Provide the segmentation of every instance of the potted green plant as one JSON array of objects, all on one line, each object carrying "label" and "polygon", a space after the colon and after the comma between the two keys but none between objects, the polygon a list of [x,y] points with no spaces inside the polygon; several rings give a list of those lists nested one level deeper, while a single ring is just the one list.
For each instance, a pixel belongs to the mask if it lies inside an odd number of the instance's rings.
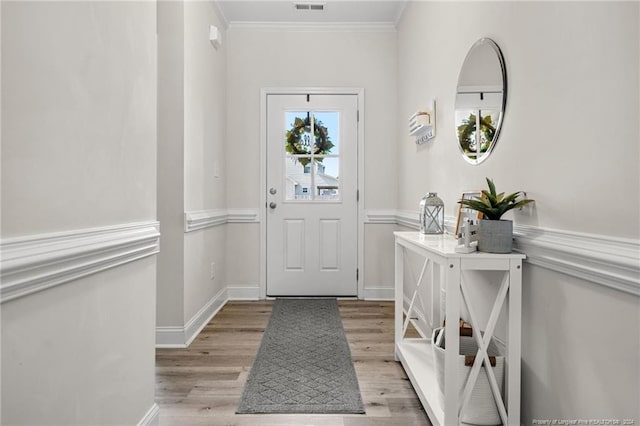
[{"label": "potted green plant", "polygon": [[501,218],[506,212],[515,208],[520,208],[534,201],[531,199],[518,199],[524,193],[520,191],[507,195],[503,192],[497,193],[493,181],[487,177],[488,190],[482,190],[482,196],[470,199],[462,199],[457,202],[482,214],[483,218],[479,220],[478,231],[478,251],[494,253],[510,253],[512,248],[513,232],[513,222],[510,220],[502,220]]}]

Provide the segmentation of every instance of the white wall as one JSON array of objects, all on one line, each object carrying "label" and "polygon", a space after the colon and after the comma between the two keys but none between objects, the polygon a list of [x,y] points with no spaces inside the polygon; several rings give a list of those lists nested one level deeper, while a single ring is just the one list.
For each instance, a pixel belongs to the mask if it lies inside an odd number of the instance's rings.
[{"label": "white wall", "polygon": [[216,49],[209,41],[209,26],[214,25],[224,34],[224,29],[210,2],[185,2],[184,8],[184,107],[185,127],[184,131],[185,145],[185,207],[187,211],[225,207],[225,164],[224,160],[226,124],[226,60],[227,42],[223,39],[222,45]]},{"label": "white wall", "polygon": [[[396,95],[395,91],[396,71],[396,36],[394,31],[356,31],[238,28],[232,26],[228,32],[228,41],[227,202],[229,207],[259,209],[260,193],[260,89],[270,87],[364,87],[365,115],[364,197],[366,209],[391,209],[396,203],[396,178],[394,130],[396,121]],[[259,280],[259,224],[230,226],[229,231],[227,280],[230,286],[257,287]],[[365,287],[371,274],[366,269],[364,273]],[[385,283],[392,288],[392,279]],[[377,231],[367,229],[367,233]]]},{"label": "white wall", "polygon": [[158,256],[157,305],[157,326],[163,327],[180,326],[184,325],[184,291],[183,286],[184,272],[184,101],[184,6],[182,2],[162,1],[158,5],[158,136],[157,206],[158,218],[161,224],[161,250]]},{"label": "white wall", "polygon": [[[159,27],[159,128],[158,210],[163,232],[158,270],[158,306],[157,311],[159,332],[182,330],[181,341],[172,341],[175,345],[186,344],[215,310],[227,298],[224,290],[226,225],[208,227],[185,233],[184,224],[185,213],[222,210],[226,208],[225,192],[226,74],[226,45],[215,49],[209,41],[209,25],[216,25],[222,32],[223,28],[211,2],[193,2],[169,1],[158,3]],[[215,263],[215,279],[211,279],[211,262]],[[170,344],[167,340],[159,335],[159,343]]]},{"label": "white wall", "polygon": [[3,30],[3,93],[6,104],[3,108],[3,156],[10,160],[3,165],[3,181],[21,179],[20,184],[7,185],[3,190],[3,237],[7,237],[127,222],[134,218],[155,217],[155,157],[155,150],[150,150],[148,128],[155,125],[155,88],[150,95],[150,83],[155,87],[155,9],[152,5],[110,6],[106,4],[87,5],[40,4],[22,5],[6,2]]},{"label": "white wall", "polygon": [[[222,25],[210,2],[185,2],[185,54],[184,58],[185,82],[184,102],[185,124],[184,137],[185,147],[184,160],[185,185],[184,189],[185,211],[220,209],[225,208],[225,180],[226,88],[226,42],[216,50],[209,41],[209,27],[213,24],[223,31]],[[189,321],[200,309],[223,289],[224,281],[226,228],[222,226],[198,231],[185,237],[185,321]],[[210,279],[211,261],[215,263],[215,279]]]},{"label": "white wall", "polygon": [[[598,235],[604,240],[625,237],[637,241],[640,235],[639,111],[639,3],[555,2],[410,2],[405,11],[398,30],[398,186],[400,209],[412,209],[425,191],[437,191],[445,202],[447,215],[455,217],[456,201],[464,190],[484,187],[484,176],[493,177],[500,191],[525,190],[536,202],[533,211],[515,214],[516,224]],[[638,297],[528,263],[524,268],[522,425],[539,419],[639,419],[640,329],[640,305]],[[495,39],[505,55],[508,77],[508,97],[503,132],[491,157],[479,166],[470,166],[462,158],[456,145],[453,118],[455,88],[459,71],[468,49],[480,36]],[[438,101],[436,140],[418,147],[408,138],[404,119],[434,96]]]},{"label": "white wall", "polygon": [[[2,2],[2,238],[20,238],[61,231],[68,234],[81,229],[156,221],[156,11],[154,3],[110,2]],[[154,361],[155,257],[140,260],[7,302],[2,304],[2,424],[23,424],[137,424],[154,405]]]},{"label": "white wall", "polygon": [[[403,16],[399,33],[399,129],[400,144],[399,159],[400,209],[413,209],[424,192],[434,190],[442,194],[448,215],[455,216],[456,202],[462,190],[484,187],[484,176],[493,177],[500,191],[524,190],[537,201],[533,215],[519,215],[517,223],[582,232],[634,238],[640,236],[640,182],[637,164],[639,154],[637,118],[639,114],[637,65],[638,19],[634,2],[623,6],[594,2],[590,4],[554,2],[542,5],[532,2],[522,4],[506,3],[455,4],[412,2]],[[458,73],[468,49],[482,36],[493,38],[504,52],[508,76],[508,98],[503,130],[494,153],[481,165],[473,168],[463,161],[456,146],[453,119],[453,102]],[[430,96],[438,99],[438,138],[431,143],[419,148],[409,140],[402,117],[408,117]],[[584,123],[590,131],[577,130],[577,123]],[[461,13],[466,10],[480,13],[474,24],[473,13]],[[613,207],[601,202],[603,198],[613,203]],[[416,50],[426,57],[419,60]],[[546,30],[539,31],[542,22]]]}]

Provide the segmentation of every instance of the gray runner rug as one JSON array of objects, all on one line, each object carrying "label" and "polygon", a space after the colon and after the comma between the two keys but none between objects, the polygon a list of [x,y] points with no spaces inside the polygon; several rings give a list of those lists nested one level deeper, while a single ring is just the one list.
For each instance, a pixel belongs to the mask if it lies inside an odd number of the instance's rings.
[{"label": "gray runner rug", "polygon": [[349,348],[340,317],[337,301],[333,299],[276,299],[271,316],[255,360],[246,383],[238,409],[237,414],[262,413],[352,413],[361,414],[365,412]]}]

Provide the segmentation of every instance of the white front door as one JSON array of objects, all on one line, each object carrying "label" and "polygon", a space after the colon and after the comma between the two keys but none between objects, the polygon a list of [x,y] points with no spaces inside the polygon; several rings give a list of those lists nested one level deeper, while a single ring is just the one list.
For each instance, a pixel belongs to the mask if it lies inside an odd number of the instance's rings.
[{"label": "white front door", "polygon": [[357,95],[280,95],[268,94],[267,99],[267,187],[266,202],[267,234],[267,296],[357,296]]}]

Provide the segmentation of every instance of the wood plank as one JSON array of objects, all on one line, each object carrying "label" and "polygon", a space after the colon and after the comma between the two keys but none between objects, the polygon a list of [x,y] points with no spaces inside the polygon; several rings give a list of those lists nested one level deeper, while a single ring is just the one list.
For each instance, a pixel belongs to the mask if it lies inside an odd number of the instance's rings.
[{"label": "wood plank", "polygon": [[197,426],[201,425],[278,426],[309,424],[320,426],[406,426],[431,425],[401,365],[394,360],[393,332],[394,302],[339,300],[341,316],[352,354],[366,411],[366,415],[236,415],[235,411],[271,312],[272,301],[233,301],[226,304],[187,349],[158,349],[156,355],[156,401],[160,407],[160,425]]}]

